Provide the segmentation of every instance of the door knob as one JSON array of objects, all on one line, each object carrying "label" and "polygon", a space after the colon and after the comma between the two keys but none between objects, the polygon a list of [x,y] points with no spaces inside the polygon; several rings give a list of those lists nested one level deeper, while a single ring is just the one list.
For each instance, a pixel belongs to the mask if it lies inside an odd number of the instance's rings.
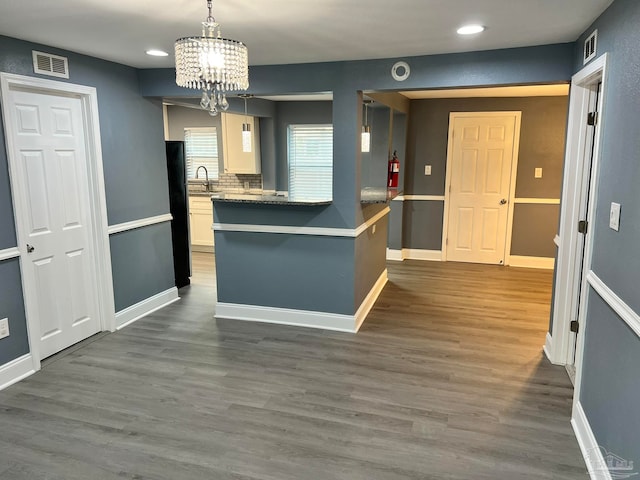
[{"label": "door knob", "polygon": [[502,200],[501,198],[500,205],[503,205],[507,203],[507,200],[503,198]]},{"label": "door knob", "polygon": [[27,253],[32,253],[35,249],[36,248],[29,244],[27,244]]}]

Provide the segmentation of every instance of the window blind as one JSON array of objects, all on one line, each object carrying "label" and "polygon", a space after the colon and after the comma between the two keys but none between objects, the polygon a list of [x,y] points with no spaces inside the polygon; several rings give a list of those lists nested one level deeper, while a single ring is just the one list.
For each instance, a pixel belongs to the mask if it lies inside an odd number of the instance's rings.
[{"label": "window blind", "polygon": [[[218,153],[217,134],[216,127],[208,127],[204,128],[185,128],[185,146],[187,177],[189,179],[195,179],[197,167],[205,166],[210,180],[218,179]],[[199,179],[205,179],[204,171],[200,171]]]},{"label": "window blind", "polygon": [[328,200],[332,198],[333,156],[333,125],[315,124],[313,125],[289,125],[288,130],[289,191],[289,199],[303,199]]}]

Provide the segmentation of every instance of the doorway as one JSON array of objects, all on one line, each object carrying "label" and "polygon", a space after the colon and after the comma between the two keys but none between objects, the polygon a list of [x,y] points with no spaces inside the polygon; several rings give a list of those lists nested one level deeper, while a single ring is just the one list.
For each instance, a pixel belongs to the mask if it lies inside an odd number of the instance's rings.
[{"label": "doorway", "polygon": [[594,218],[593,206],[596,199],[599,156],[599,144],[605,91],[607,54],[603,54],[572,77],[561,214],[558,241],[558,255],[552,324],[545,347],[547,355],[552,363],[565,365],[575,384],[579,384],[582,336],[580,322],[586,308],[587,279],[591,264],[591,230],[589,226]]},{"label": "doorway", "polygon": [[512,200],[515,187],[515,176],[519,144],[521,112],[454,112],[450,114],[446,186],[444,211],[443,260],[453,261],[504,265],[508,252],[510,225],[513,215]]},{"label": "doorway", "polygon": [[96,89],[66,83],[1,73],[2,107],[7,144],[14,211],[30,346],[35,370],[40,369],[40,361],[102,330],[113,330],[115,321],[105,199],[97,111]]}]

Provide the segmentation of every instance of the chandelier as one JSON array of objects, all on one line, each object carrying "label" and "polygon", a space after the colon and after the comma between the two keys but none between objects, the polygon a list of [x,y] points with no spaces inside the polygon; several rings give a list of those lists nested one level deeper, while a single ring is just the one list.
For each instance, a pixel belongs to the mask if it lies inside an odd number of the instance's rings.
[{"label": "chandelier", "polygon": [[201,107],[209,112],[213,116],[217,115],[219,111],[225,111],[230,107],[226,97],[228,91],[246,90],[249,86],[248,77],[248,51],[246,46],[241,42],[234,40],[222,38],[219,25],[212,15],[212,0],[207,0],[208,16],[202,24],[202,36],[198,36],[180,38],[175,42],[176,84],[182,87],[202,90]]}]

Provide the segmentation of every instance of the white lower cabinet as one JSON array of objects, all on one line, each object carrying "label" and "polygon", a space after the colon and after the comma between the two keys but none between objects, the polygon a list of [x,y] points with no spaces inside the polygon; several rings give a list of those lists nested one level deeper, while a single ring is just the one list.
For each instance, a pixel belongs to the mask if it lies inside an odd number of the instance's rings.
[{"label": "white lower cabinet", "polygon": [[189,203],[190,229],[190,235],[192,250],[197,251],[212,252],[214,247],[214,236],[212,228],[213,222],[213,207],[211,199],[207,196],[200,197],[196,196],[189,196]]}]

